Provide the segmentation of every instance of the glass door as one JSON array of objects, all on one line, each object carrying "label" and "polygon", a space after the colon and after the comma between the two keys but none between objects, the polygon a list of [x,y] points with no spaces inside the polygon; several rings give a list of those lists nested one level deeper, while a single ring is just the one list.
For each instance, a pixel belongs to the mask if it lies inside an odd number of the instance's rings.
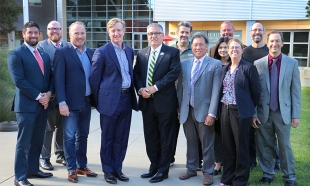
[{"label": "glass door", "polygon": [[134,33],[133,34],[132,47],[134,51],[134,55],[136,56],[139,50],[140,50],[148,46],[147,34],[143,32],[136,32]]}]

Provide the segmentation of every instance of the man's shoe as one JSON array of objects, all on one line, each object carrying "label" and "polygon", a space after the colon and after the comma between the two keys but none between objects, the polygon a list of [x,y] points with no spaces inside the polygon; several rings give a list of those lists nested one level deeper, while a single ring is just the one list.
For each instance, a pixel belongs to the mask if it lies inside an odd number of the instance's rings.
[{"label": "man's shoe", "polygon": [[54,168],[51,163],[50,160],[51,159],[40,159],[39,162],[39,164],[42,169],[49,170],[54,170]]},{"label": "man's shoe", "polygon": [[179,179],[184,180],[185,180],[191,177],[196,176],[197,176],[197,172],[191,171],[187,171],[183,173],[179,176]]},{"label": "man's shoe", "polygon": [[86,167],[82,169],[79,168],[76,170],[77,174],[84,175],[86,175],[88,177],[95,177],[98,175],[96,173],[92,171],[87,167]]},{"label": "man's shoe", "polygon": [[172,162],[168,165],[171,167],[174,166],[174,162]]},{"label": "man's shoe", "polygon": [[141,175],[142,178],[151,178],[157,173],[157,169],[153,169],[155,170],[150,170],[147,172]]},{"label": "man's shoe", "polygon": [[212,176],[209,174],[205,174],[204,177],[203,184],[206,185],[212,185],[213,183],[213,176]]},{"label": "man's shoe", "polygon": [[73,183],[77,183],[78,181],[78,177],[76,172],[74,171],[70,172],[68,172],[68,181],[72,182]]},{"label": "man's shoe", "polygon": [[274,180],[266,177],[263,177],[260,181],[259,185],[260,184],[268,184],[272,182]]},{"label": "man's shoe", "polygon": [[62,164],[62,165],[66,166],[67,163],[64,157],[58,159],[56,159],[56,163]]},{"label": "man's shoe", "polygon": [[25,180],[20,181],[18,180],[14,180],[14,185],[17,186],[33,186],[33,184],[31,184],[27,179]]},{"label": "man's shoe", "polygon": [[114,172],[114,176],[121,181],[129,181],[129,178],[122,173],[122,171],[118,171],[120,172]]},{"label": "man's shoe", "polygon": [[251,164],[250,162],[250,169],[252,169],[256,167],[257,163],[252,162]]},{"label": "man's shoe", "polygon": [[40,169],[37,173],[33,174],[27,174],[27,178],[30,178],[28,179],[33,178],[46,178],[51,177],[54,175],[52,173],[48,173],[42,172]]},{"label": "man's shoe", "polygon": [[163,181],[163,180],[168,178],[168,174],[165,174],[165,175],[161,173],[158,173],[150,179],[149,182],[154,183],[160,182]]},{"label": "man's shoe", "polygon": [[105,179],[107,183],[114,184],[118,183],[117,182],[116,178],[114,177],[113,173],[104,173],[104,179]]},{"label": "man's shoe", "polygon": [[288,180],[285,182],[285,186],[296,186],[297,185],[294,180]]},{"label": "man's shoe", "polygon": [[274,171],[274,172],[278,172],[278,173],[282,172],[280,168],[279,164],[275,164]]}]

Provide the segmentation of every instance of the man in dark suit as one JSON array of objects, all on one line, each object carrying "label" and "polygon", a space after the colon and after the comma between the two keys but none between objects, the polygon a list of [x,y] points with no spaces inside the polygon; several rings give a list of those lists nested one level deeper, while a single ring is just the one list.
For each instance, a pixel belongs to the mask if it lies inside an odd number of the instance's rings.
[{"label": "man in dark suit", "polygon": [[16,112],[16,117],[18,125],[18,132],[15,156],[15,179],[14,184],[18,186],[33,186],[27,179],[32,177],[45,178],[53,175],[50,173],[45,173],[39,170],[39,161],[40,153],[42,148],[47,119],[47,110],[49,103],[49,101],[53,91],[52,72],[49,58],[47,53],[37,49],[37,45],[40,32],[38,24],[31,21],[26,23],[23,27],[22,35],[25,41],[23,45],[16,49],[9,52],[7,63],[12,80],[16,87],[16,91],[12,109]]},{"label": "man in dark suit", "polygon": [[107,24],[108,33],[111,40],[112,41],[97,49],[94,54],[92,60],[92,66],[90,78],[90,85],[96,101],[96,108],[100,114],[101,138],[101,148],[100,153],[102,168],[106,182],[113,184],[117,183],[116,178],[122,181],[129,181],[129,178],[122,173],[122,163],[125,157],[128,142],[132,113],[132,109],[138,110],[136,96],[134,91],[133,72],[133,62],[134,56],[133,49],[123,43],[123,37],[125,33],[125,22],[117,18],[112,18]]},{"label": "man in dark suit", "polygon": [[70,44],[69,45],[59,49],[55,53],[54,64],[56,97],[60,113],[63,117],[64,148],[65,156],[67,162],[68,178],[69,181],[74,183],[78,182],[77,174],[82,174],[92,178],[98,176],[87,167],[87,159],[86,155],[87,149],[87,140],[89,132],[91,113],[91,108],[90,101],[91,91],[89,83],[89,78],[91,70],[91,60],[93,55],[93,51],[84,45],[86,38],[86,29],[84,23],[79,21],[72,23],[69,27]]},{"label": "man in dark suit", "polygon": [[176,125],[178,125],[177,112],[178,105],[175,84],[180,72],[180,63],[179,50],[175,48],[167,46],[162,43],[164,36],[162,26],[156,23],[152,23],[147,28],[148,39],[150,46],[141,50],[137,55],[136,62],[134,69],[134,75],[135,87],[139,95],[139,109],[142,111],[144,132],[147,154],[151,162],[151,164],[148,172],[140,176],[143,178],[149,178],[152,183],[162,181],[168,177],[169,168],[170,162],[173,158],[176,135]]},{"label": "man in dark suit", "polygon": [[[50,162],[51,152],[51,147],[53,135],[55,133],[54,147],[54,151],[56,156],[56,162],[61,164],[66,165],[66,162],[64,157],[63,146],[63,136],[62,121],[62,117],[59,112],[58,106],[54,97],[51,102],[54,109],[48,112],[48,120],[45,132],[43,147],[41,153],[40,163],[40,167],[47,170],[53,170],[54,168]],[[61,26],[59,22],[55,21],[51,21],[47,26],[47,33],[48,39],[38,42],[38,48],[42,50],[48,54],[51,62],[51,66],[53,69],[53,63],[55,51],[59,48],[67,45],[66,41],[61,40],[62,36]]]},{"label": "man in dark suit", "polygon": [[300,73],[298,67],[298,61],[283,54],[281,50],[284,44],[283,33],[276,31],[272,31],[267,36],[267,45],[269,49],[269,55],[259,59],[254,62],[259,74],[262,91],[260,102],[257,106],[257,111],[253,118],[252,124],[256,131],[257,156],[260,167],[263,172],[263,176],[259,184],[268,184],[273,181],[274,175],[275,156],[274,149],[274,142],[277,135],[279,151],[280,167],[284,174],[285,186],[296,186],[295,182],[296,178],[295,173],[295,163],[290,141],[290,135],[291,127],[295,128],[298,127],[300,121],[301,99],[301,90]]}]

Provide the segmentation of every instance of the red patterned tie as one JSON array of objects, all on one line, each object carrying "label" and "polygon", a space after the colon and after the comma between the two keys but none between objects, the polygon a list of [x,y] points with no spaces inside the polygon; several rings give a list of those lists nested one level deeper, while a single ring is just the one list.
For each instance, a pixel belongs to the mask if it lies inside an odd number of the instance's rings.
[{"label": "red patterned tie", "polygon": [[37,50],[34,50],[35,57],[39,65],[43,75],[44,75],[44,64],[42,59],[40,55]]}]

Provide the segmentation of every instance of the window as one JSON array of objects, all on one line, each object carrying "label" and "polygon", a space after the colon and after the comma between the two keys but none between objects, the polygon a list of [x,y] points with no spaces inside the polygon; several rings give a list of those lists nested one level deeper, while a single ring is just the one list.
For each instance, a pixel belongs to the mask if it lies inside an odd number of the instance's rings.
[{"label": "window", "polygon": [[29,1],[29,6],[42,6],[42,0],[29,0],[28,3]]}]

